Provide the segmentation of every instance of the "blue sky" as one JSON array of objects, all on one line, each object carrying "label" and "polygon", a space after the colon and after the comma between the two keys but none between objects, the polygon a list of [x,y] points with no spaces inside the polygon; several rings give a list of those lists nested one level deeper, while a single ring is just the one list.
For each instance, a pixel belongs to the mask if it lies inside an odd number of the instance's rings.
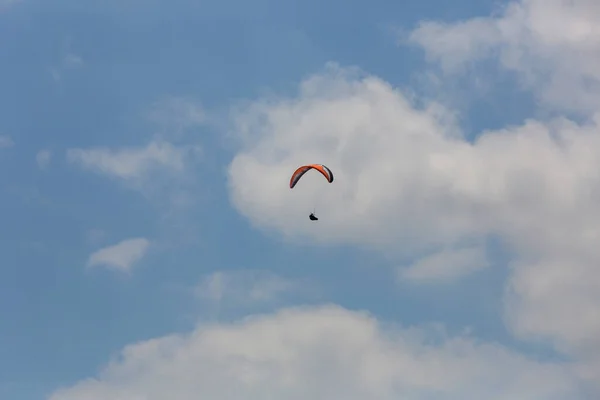
[{"label": "blue sky", "polygon": [[[55,391],[96,375],[126,345],[175,333],[192,331],[198,322],[226,323],[257,312],[270,314],[286,306],[335,304],[350,312],[366,310],[379,321],[407,326],[445,325],[451,337],[472,328],[471,336],[540,362],[579,358],[581,348],[561,332],[537,324],[533,331],[521,330],[507,323],[505,293],[514,270],[532,260],[543,260],[548,241],[527,247],[519,241],[536,222],[517,232],[494,220],[483,234],[471,226],[461,240],[475,240],[487,256],[468,275],[445,282],[397,282],[397,268],[414,263],[438,247],[463,245],[441,233],[446,228],[430,218],[418,230],[414,251],[401,240],[422,224],[405,213],[382,218],[402,231],[384,251],[369,239],[363,244],[342,232],[364,229],[365,236],[380,237],[368,227],[368,216],[354,214],[351,208],[336,212],[335,222],[327,222],[332,203],[321,212],[323,231],[318,224],[307,227],[302,202],[292,204],[300,210],[293,218],[282,208],[278,188],[271,203],[261,201],[273,179],[263,175],[275,164],[284,174],[294,172],[296,157],[277,163],[276,150],[265,150],[271,159],[251,184],[229,169],[236,156],[262,154],[254,145],[270,146],[267,128],[257,123],[247,142],[239,140],[240,120],[231,113],[264,96],[274,102],[304,97],[297,85],[325,69],[328,62],[359,69],[397,88],[440,103],[458,113],[466,144],[489,130],[512,129],[532,117],[546,124],[548,112],[568,113],[553,102],[544,103],[538,81],[526,82],[518,77],[522,71],[537,73],[536,64],[506,66],[494,59],[477,64],[477,73],[443,72],[436,62],[448,56],[423,34],[405,46],[401,42],[424,21],[453,22],[497,14],[504,2],[464,0],[356,1],[205,1],[173,0],[88,2],[19,0],[0,6],[0,134],[6,141],[0,152],[1,177],[0,272],[0,397],[14,400],[49,399]],[[120,268],[110,268],[123,253],[95,266],[88,263],[95,252],[134,238],[145,238],[148,244]],[[213,293],[215,272],[238,280],[233,286]],[[135,159],[135,151],[160,142],[157,159]],[[247,297],[251,283],[262,282],[263,299]],[[233,186],[250,190],[252,197],[231,202],[238,192]],[[286,240],[281,225],[306,240]],[[547,335],[548,341],[523,340],[529,334]],[[346,173],[341,161],[332,157],[331,163],[339,166],[342,183]],[[273,121],[275,132],[296,129]],[[132,150],[112,158],[106,154],[121,149]],[[441,209],[456,210],[441,196]],[[381,229],[382,235],[396,235],[396,228]],[[392,187],[400,177],[385,181],[381,187]],[[319,86],[314,97],[328,98]],[[350,114],[341,113],[331,118],[342,121]],[[327,199],[340,197],[328,187]],[[441,79],[436,86],[426,72]],[[477,164],[484,174],[491,165]],[[470,262],[455,257],[446,262]],[[467,51],[454,53],[467,60]]]}]

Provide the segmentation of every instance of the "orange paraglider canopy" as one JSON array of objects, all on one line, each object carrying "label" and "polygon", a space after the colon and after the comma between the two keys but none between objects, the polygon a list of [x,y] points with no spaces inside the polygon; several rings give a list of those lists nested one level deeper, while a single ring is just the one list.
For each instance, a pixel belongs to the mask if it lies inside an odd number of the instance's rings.
[{"label": "orange paraglider canopy", "polygon": [[318,171],[326,178],[329,183],[333,182],[334,179],[333,174],[329,168],[324,165],[320,164],[308,164],[310,165],[305,165],[298,168],[293,174],[290,180],[290,189],[294,188],[294,187],[303,175],[310,170],[314,169]]}]

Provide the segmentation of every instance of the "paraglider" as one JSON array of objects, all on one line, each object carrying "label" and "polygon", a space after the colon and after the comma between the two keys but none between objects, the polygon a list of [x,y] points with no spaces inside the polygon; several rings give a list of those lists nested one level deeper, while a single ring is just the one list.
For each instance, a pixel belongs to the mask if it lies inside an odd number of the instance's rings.
[{"label": "paraglider", "polygon": [[[299,181],[309,170],[313,169],[321,173],[326,179],[329,183],[333,182],[334,178],[332,171],[324,165],[320,164],[310,164],[308,165],[304,165],[296,169],[296,171],[292,174],[289,185],[290,189],[293,189]],[[315,216],[314,211],[309,216],[310,221],[318,221],[318,218]]]},{"label": "paraglider", "polygon": [[314,169],[318,171],[326,178],[329,183],[333,182],[334,179],[333,174],[329,168],[324,165],[320,164],[312,164],[308,165],[305,165],[298,168],[293,174],[290,180],[290,189],[294,188],[302,176],[307,172],[312,169]]}]

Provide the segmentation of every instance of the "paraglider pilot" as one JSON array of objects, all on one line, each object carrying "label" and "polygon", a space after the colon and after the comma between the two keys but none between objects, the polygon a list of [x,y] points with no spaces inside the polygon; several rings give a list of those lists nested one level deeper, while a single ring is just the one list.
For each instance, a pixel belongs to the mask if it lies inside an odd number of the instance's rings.
[{"label": "paraglider pilot", "polygon": [[313,221],[317,221],[319,219],[313,214],[315,213],[311,213],[309,216],[309,219]]}]

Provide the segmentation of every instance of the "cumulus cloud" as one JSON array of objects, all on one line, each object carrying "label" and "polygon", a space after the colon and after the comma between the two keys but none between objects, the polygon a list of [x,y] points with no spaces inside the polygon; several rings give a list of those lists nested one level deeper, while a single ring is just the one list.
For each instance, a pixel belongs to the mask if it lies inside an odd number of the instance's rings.
[{"label": "cumulus cloud", "polygon": [[[583,373],[596,382],[600,381],[600,316],[597,306],[600,302],[600,259],[598,255],[600,211],[599,204],[600,175],[596,172],[600,162],[599,144],[600,128],[600,3],[593,0],[524,0],[509,3],[494,17],[475,18],[455,23],[424,22],[410,36],[411,41],[423,47],[429,59],[438,63],[446,74],[455,75],[476,70],[480,61],[492,60],[505,69],[515,73],[526,88],[532,89],[544,105],[586,116],[589,121],[580,125],[563,118],[544,123],[531,121],[522,127],[508,129],[497,139],[504,142],[504,156],[508,159],[515,156],[517,150],[507,145],[514,138],[545,138],[543,142],[530,141],[532,161],[538,163],[537,172],[523,170],[521,196],[539,207],[537,211],[506,214],[506,224],[511,223],[514,228],[504,229],[504,235],[518,251],[519,257],[512,262],[510,279],[506,288],[506,321],[518,337],[549,342],[581,362]],[[528,175],[531,184],[525,184]]]},{"label": "cumulus cloud", "polygon": [[[418,107],[387,83],[373,76],[361,76],[336,67],[303,81],[297,98],[260,100],[240,112],[236,120],[241,148],[229,167],[230,196],[236,208],[256,226],[278,231],[291,240],[309,238],[326,243],[354,243],[418,258],[411,272],[432,277],[456,276],[476,269],[463,254],[454,254],[454,261],[443,266],[436,254],[449,248],[462,248],[469,244],[482,243],[490,236],[500,237],[514,256],[506,297],[507,320],[512,330],[522,338],[546,339],[571,356],[599,360],[600,317],[597,306],[600,302],[600,230],[600,156],[600,116],[582,124],[563,118],[546,121],[529,120],[520,126],[481,133],[473,143],[462,138],[451,114],[436,104]],[[290,175],[299,164],[322,162],[333,170],[336,180],[329,185],[319,174],[309,174],[291,191],[287,185]],[[322,215],[317,229],[306,217],[315,204]],[[600,368],[595,379],[600,381]]]},{"label": "cumulus cloud", "polygon": [[394,399],[428,400],[432,399],[557,400],[583,398],[577,382],[566,365],[535,362],[493,343],[479,343],[468,337],[447,337],[442,333],[425,329],[407,329],[385,326],[369,315],[331,306],[326,307],[286,309],[271,315],[254,316],[231,324],[201,325],[188,335],[175,335],[147,341],[126,347],[119,358],[106,367],[100,375],[54,393],[49,400],[77,400],[131,399],[148,400],[174,398],[181,400],[204,398],[230,400],[278,399],[285,400],[345,398],[349,400]]},{"label": "cumulus cloud", "polygon": [[524,0],[509,2],[495,17],[481,17],[455,23],[444,23],[432,21],[423,22],[407,39],[424,48],[429,59],[440,63],[444,73],[454,74],[468,71],[469,75],[479,61],[495,60],[506,70],[515,72],[525,87],[535,90],[540,100],[550,106],[574,112],[595,113],[600,106],[600,3],[595,0]]},{"label": "cumulus cloud", "polygon": [[114,245],[103,248],[90,255],[87,264],[88,267],[104,267],[125,272],[130,272],[133,267],[143,258],[149,248],[150,244],[149,240],[144,238],[130,238],[122,241]]},{"label": "cumulus cloud", "polygon": [[[229,166],[229,175],[232,201],[239,211],[257,225],[278,230],[293,239],[311,234],[320,240],[389,246],[401,249],[421,245],[425,242],[436,245],[453,241],[457,232],[479,232],[484,227],[474,226],[468,215],[473,211],[470,205],[454,200],[451,186],[455,185],[451,170],[446,165],[454,154],[469,154],[470,146],[456,138],[450,114],[437,105],[422,109],[413,108],[408,100],[384,81],[372,76],[357,77],[358,72],[345,70],[332,65],[325,73],[314,76],[301,84],[299,97],[278,102],[259,101],[240,113],[235,121],[242,147]],[[315,171],[307,173],[292,191],[288,186],[289,177],[298,165],[316,162],[325,164],[334,172],[335,180],[330,184]],[[306,217],[314,206],[323,216],[318,229]],[[439,192],[440,196],[431,196],[431,192]],[[396,246],[400,240],[404,246]]]}]

